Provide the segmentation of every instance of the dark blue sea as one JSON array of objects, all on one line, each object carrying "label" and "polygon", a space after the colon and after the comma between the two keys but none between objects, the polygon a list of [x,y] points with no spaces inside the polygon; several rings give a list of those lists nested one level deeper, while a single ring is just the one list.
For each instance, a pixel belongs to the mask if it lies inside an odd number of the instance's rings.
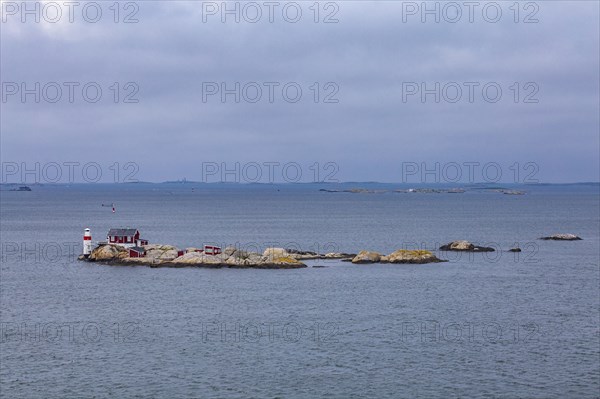
[{"label": "dark blue sea", "polygon": [[[600,188],[599,184],[518,186],[526,195],[506,195],[482,186],[470,186],[465,194],[395,193],[403,185],[375,184],[293,184],[255,185],[178,183],[142,184],[34,185],[31,192],[0,192],[2,259],[0,275],[0,375],[2,398],[417,398],[596,398],[600,396]],[[465,254],[435,252],[449,262],[423,265],[359,265],[331,260],[310,261],[307,268],[290,270],[122,267],[78,262],[83,228],[90,227],[94,241],[104,240],[109,227],[136,227],[149,242],[174,244],[182,248],[206,244],[233,245],[253,250],[276,246],[321,252],[355,252],[366,249],[388,253],[401,248],[435,249],[449,241],[463,239],[499,249],[493,253]],[[537,238],[556,233],[575,233],[584,239],[572,242],[542,241]],[[362,194],[318,191],[356,187],[388,191],[384,193]],[[521,254],[506,251],[518,245]],[[105,205],[115,203],[116,213]]]}]

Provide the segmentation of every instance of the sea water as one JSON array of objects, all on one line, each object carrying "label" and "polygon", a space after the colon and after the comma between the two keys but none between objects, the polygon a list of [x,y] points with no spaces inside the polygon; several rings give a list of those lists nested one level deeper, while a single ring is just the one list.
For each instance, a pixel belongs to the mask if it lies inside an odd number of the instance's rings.
[{"label": "sea water", "polygon": [[[520,186],[526,195],[507,195],[475,185],[462,194],[395,193],[402,185],[370,184],[317,184],[247,185],[225,184],[140,184],[35,186],[31,192],[0,192],[2,259],[0,275],[0,377],[2,398],[112,397],[281,398],[438,397],[598,397],[600,390],[600,197],[598,184]],[[462,239],[497,248],[495,253],[478,254],[434,253],[449,262],[423,265],[359,265],[331,260],[310,261],[307,268],[290,270],[121,267],[78,262],[83,228],[90,227],[94,241],[102,241],[111,227],[135,227],[149,242],[171,244],[181,248],[211,244],[257,250],[278,246],[318,252],[355,252],[364,249],[388,253],[400,248],[436,250],[442,243]],[[584,239],[572,242],[542,241],[539,237],[556,233],[575,233]],[[319,189],[344,189],[358,186],[386,193],[323,192]],[[522,253],[507,252],[518,245]],[[115,203],[116,211],[103,205]]]}]

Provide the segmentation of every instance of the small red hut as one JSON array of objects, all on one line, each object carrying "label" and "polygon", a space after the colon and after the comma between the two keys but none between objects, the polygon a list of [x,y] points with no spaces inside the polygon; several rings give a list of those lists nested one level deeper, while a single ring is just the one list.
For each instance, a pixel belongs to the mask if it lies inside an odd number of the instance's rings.
[{"label": "small red hut", "polygon": [[208,255],[216,255],[221,254],[221,248],[217,246],[209,245],[204,245],[204,253]]},{"label": "small red hut", "polygon": [[129,257],[132,258],[140,258],[145,257],[146,253],[146,251],[144,248],[136,246],[135,246],[128,249],[129,251]]}]

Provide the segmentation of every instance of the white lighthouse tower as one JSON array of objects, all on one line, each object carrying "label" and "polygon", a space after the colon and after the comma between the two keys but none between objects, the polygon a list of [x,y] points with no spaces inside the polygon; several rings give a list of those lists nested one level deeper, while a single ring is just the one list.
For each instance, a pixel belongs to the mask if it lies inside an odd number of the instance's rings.
[{"label": "white lighthouse tower", "polygon": [[89,228],[85,228],[84,230],[83,243],[83,254],[86,258],[87,257],[89,256],[92,250],[92,241],[91,233]]}]

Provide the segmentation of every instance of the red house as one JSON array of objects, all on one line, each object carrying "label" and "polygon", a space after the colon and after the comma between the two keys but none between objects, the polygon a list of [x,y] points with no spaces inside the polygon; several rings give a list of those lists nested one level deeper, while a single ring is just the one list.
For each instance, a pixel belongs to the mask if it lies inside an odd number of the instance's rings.
[{"label": "red house", "polygon": [[145,249],[141,247],[135,246],[130,248],[129,249],[129,257],[132,258],[140,258],[145,257],[146,253]]},{"label": "red house", "polygon": [[120,245],[126,247],[132,247],[146,245],[148,244],[148,240],[140,239],[140,234],[139,230],[135,229],[128,229],[110,229],[107,235],[107,239],[108,243],[113,244]]}]

